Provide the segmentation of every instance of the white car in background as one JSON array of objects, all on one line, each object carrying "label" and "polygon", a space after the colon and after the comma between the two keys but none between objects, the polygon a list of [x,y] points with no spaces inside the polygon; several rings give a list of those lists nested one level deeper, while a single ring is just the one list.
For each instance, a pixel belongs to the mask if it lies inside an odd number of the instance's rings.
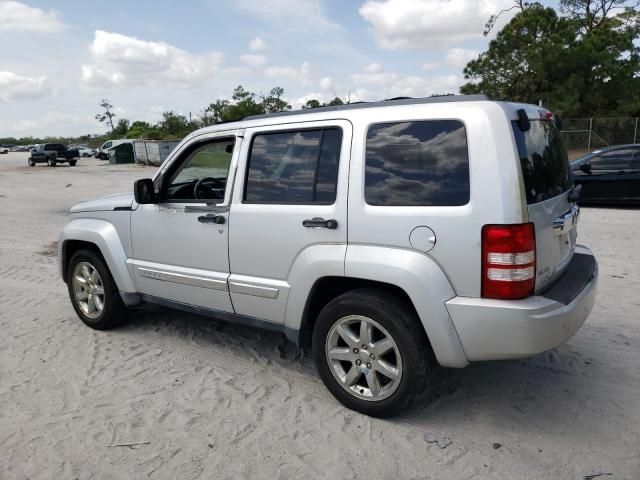
[{"label": "white car in background", "polygon": [[85,147],[77,147],[77,148],[81,157],[91,157],[95,155],[96,154],[96,150]]},{"label": "white car in background", "polygon": [[125,143],[129,143],[133,144],[133,140],[125,139],[118,140],[109,140],[103,143],[97,150],[95,154],[95,157],[102,160],[109,160],[109,150],[117,146]]}]

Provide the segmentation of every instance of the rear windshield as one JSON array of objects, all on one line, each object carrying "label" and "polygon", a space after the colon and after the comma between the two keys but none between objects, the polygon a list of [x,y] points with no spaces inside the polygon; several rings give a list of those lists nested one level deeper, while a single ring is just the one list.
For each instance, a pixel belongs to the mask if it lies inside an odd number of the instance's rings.
[{"label": "rear windshield", "polygon": [[66,150],[65,149],[64,145],[60,144],[46,144],[45,146],[45,150],[54,150],[59,152],[63,152]]},{"label": "rear windshield", "polygon": [[571,188],[572,182],[568,157],[554,123],[552,121],[532,120],[530,129],[523,132],[516,121],[512,122],[512,127],[514,132],[522,169],[525,189],[528,204],[537,203],[559,195]]}]

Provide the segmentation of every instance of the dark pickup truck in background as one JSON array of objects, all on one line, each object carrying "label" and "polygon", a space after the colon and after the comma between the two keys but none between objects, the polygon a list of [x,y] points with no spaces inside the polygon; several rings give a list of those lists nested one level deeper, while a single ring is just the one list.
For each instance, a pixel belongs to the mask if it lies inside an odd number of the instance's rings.
[{"label": "dark pickup truck in background", "polygon": [[28,160],[29,166],[34,166],[38,163],[46,163],[50,166],[56,166],[57,163],[69,163],[70,166],[75,166],[80,152],[76,149],[69,150],[62,144],[51,144],[40,144],[31,150],[31,154]]}]

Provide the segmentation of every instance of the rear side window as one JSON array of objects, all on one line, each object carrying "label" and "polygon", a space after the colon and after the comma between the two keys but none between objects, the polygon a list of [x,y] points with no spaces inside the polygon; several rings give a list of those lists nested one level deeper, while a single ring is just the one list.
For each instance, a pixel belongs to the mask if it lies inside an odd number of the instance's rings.
[{"label": "rear side window", "polygon": [[571,188],[572,182],[568,157],[553,121],[531,120],[529,130],[523,131],[516,121],[512,122],[512,126],[516,142],[522,170],[526,196],[528,204],[534,204],[558,196]]},{"label": "rear side window", "polygon": [[331,204],[335,202],[338,169],[342,136],[342,131],[338,128],[265,133],[256,135],[253,139],[249,157],[245,191],[243,200],[248,203],[293,204],[297,203],[308,204]]},{"label": "rear side window", "polygon": [[599,171],[624,172],[631,170],[631,164],[635,151],[632,149],[620,149],[603,153],[590,160],[591,170],[601,172]]},{"label": "rear side window", "polygon": [[64,151],[65,149],[64,145],[60,144],[46,144],[45,146],[45,150],[51,150],[60,151]]},{"label": "rear side window", "polygon": [[435,120],[427,121],[396,122],[372,125],[367,132],[365,175],[365,199],[368,204],[379,206],[458,206],[467,204],[470,198],[469,179],[469,163],[466,132],[462,122],[455,120]]}]

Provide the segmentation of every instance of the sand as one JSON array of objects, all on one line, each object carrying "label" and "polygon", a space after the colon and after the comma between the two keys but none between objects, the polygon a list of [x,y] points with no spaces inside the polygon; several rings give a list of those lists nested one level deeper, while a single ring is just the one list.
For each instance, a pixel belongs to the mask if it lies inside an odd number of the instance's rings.
[{"label": "sand", "polygon": [[147,307],[133,314],[130,322],[109,332],[95,332],[84,326],[75,315],[58,272],[55,243],[72,204],[104,194],[130,190],[134,179],[152,175],[153,168],[109,165],[93,159],[81,159],[77,167],[27,167],[26,154],[0,155],[0,479],[134,479],[255,478],[426,479],[483,478],[506,479],[584,479],[593,474],[612,473],[606,479],[640,479],[640,210],[583,208],[578,239],[592,248],[600,263],[600,283],[596,307],[584,327],[565,345],[529,360],[479,363],[460,370],[444,370],[430,400],[397,418],[379,421],[345,409],[323,388],[311,361],[281,336],[156,307]]}]

